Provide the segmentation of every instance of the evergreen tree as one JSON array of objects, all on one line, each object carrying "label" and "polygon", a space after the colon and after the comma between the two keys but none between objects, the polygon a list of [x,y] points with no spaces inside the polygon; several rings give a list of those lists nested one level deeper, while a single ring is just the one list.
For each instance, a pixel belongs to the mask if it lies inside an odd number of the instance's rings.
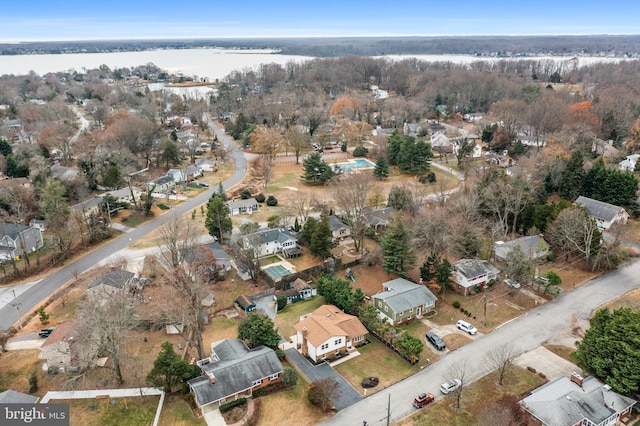
[{"label": "evergreen tree", "polygon": [[263,345],[272,349],[277,349],[280,337],[272,320],[267,315],[256,313],[250,313],[247,318],[238,325],[238,338],[247,341],[247,343],[250,348],[254,348]]},{"label": "evergreen tree", "polygon": [[400,153],[402,147],[405,139],[403,135],[396,129],[389,138],[387,146],[387,151],[390,165],[398,165],[398,160]]},{"label": "evergreen tree", "polygon": [[329,182],[334,177],[334,173],[330,166],[322,160],[320,153],[313,153],[303,160],[303,179],[306,183],[315,184],[323,184]]},{"label": "evergreen tree", "polygon": [[227,197],[223,187],[222,182],[219,182],[218,190],[217,195],[219,195],[222,199],[223,201],[227,201]]},{"label": "evergreen tree", "polygon": [[172,141],[167,141],[164,146],[160,159],[164,163],[166,168],[169,168],[170,165],[175,166],[179,165],[181,163],[180,154],[177,145]]},{"label": "evergreen tree", "polygon": [[420,276],[423,282],[427,283],[436,278],[436,274],[437,268],[440,263],[440,261],[436,255],[432,253],[431,255],[426,258],[423,264],[420,268]]},{"label": "evergreen tree", "polygon": [[568,200],[573,201],[581,194],[585,177],[585,172],[583,168],[583,157],[580,151],[576,150],[572,154],[565,167],[561,175],[558,185],[558,192],[560,196]]},{"label": "evergreen tree", "polygon": [[300,236],[301,241],[305,242],[310,245],[312,238],[313,234],[318,223],[313,217],[309,217],[306,221],[302,229]]},{"label": "evergreen tree", "polygon": [[384,157],[379,157],[379,158],[374,169],[373,174],[376,178],[380,179],[384,179],[388,177],[389,171],[389,165],[387,161]]},{"label": "evergreen tree", "polygon": [[412,252],[409,242],[409,234],[404,226],[401,214],[399,212],[385,233],[382,240],[383,258],[383,269],[389,274],[393,272],[399,275],[405,275],[415,262],[415,256]]},{"label": "evergreen tree", "polygon": [[453,273],[453,268],[451,264],[447,258],[444,258],[436,267],[436,271],[435,275],[436,281],[441,287],[443,294],[446,289],[451,287],[450,278],[452,271]]},{"label": "evergreen tree", "polygon": [[332,246],[332,235],[329,223],[328,215],[322,215],[321,220],[316,226],[311,237],[310,246],[310,252],[315,256],[329,257],[331,254],[330,250]]},{"label": "evergreen tree", "polygon": [[169,342],[164,342],[161,346],[161,350],[154,362],[152,370],[147,376],[147,380],[152,386],[161,387],[167,392],[171,392],[172,389],[183,380],[187,380],[198,375],[200,369],[196,366],[192,366],[178,354],[174,351],[173,345]]},{"label": "evergreen tree", "polygon": [[224,236],[232,231],[232,221],[229,214],[229,209],[220,195],[214,192],[207,205],[207,215],[205,219],[205,226],[209,232],[210,235],[218,238],[218,241],[222,242]]}]

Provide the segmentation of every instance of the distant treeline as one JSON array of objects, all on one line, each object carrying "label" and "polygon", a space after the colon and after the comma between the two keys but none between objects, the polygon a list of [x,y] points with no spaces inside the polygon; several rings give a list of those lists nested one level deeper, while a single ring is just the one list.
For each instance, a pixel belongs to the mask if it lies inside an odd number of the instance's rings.
[{"label": "distant treeline", "polygon": [[451,36],[429,37],[384,37],[316,38],[245,39],[135,40],[75,41],[40,42],[27,42],[16,44],[0,44],[0,55],[80,53],[88,53],[149,50],[154,49],[185,49],[209,47],[247,49],[276,49],[283,54],[322,57],[342,56],[351,54],[369,56],[401,54],[463,54],[483,56],[502,56],[507,57],[541,55],[597,55],[634,56],[640,53],[640,35],[606,35],[574,36],[565,35],[561,36]]}]

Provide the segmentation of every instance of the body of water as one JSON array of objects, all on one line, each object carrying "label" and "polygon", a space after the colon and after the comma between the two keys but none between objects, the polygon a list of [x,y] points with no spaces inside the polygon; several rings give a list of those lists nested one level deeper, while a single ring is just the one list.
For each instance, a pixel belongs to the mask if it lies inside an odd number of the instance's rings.
[{"label": "body of water", "polygon": [[[131,67],[152,63],[171,73],[182,73],[189,76],[205,77],[212,81],[223,78],[235,70],[254,69],[261,64],[272,63],[283,65],[291,61],[301,62],[314,58],[301,56],[273,54],[265,50],[234,50],[207,48],[196,49],[174,49],[128,52],[63,54],[0,56],[0,75],[5,74],[23,75],[33,71],[41,76],[49,72],[67,71],[73,69],[81,72],[86,69],[94,69],[106,64],[109,68]],[[394,60],[412,58],[432,62],[449,61],[462,64],[469,64],[476,61],[488,61],[495,62],[506,59],[511,60],[523,59],[534,60],[568,61],[572,57],[539,57],[505,58],[478,57],[470,55],[390,55],[384,57]],[[579,57],[578,65],[587,65],[597,62],[620,62],[622,58],[594,57]]]}]

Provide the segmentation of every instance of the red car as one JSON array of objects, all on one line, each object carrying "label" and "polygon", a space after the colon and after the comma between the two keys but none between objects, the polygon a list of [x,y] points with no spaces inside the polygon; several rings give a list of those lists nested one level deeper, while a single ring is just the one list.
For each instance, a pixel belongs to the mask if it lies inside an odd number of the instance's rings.
[{"label": "red car", "polygon": [[427,405],[428,405],[434,401],[435,397],[430,393],[421,393],[415,398],[413,402],[413,406],[418,409],[422,408]]}]

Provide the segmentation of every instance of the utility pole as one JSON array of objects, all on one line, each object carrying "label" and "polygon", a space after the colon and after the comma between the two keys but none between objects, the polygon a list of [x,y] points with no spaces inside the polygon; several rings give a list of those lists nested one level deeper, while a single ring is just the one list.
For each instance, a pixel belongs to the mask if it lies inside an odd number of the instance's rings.
[{"label": "utility pole", "polygon": [[388,399],[387,416],[387,426],[390,426],[390,394],[388,394]]}]

